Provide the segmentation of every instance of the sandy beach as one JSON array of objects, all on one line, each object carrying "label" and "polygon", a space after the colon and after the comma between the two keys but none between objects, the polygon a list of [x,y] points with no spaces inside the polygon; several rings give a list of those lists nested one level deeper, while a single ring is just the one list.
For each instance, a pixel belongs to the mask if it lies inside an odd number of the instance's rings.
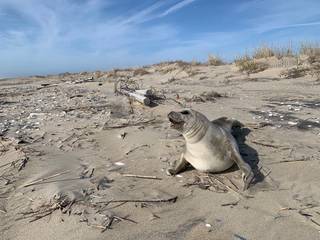
[{"label": "sandy beach", "polygon": [[[310,75],[291,77],[280,77],[280,73],[293,66],[293,60],[277,61],[273,59],[265,70],[250,74],[242,73],[233,63],[217,66],[179,62],[171,62],[130,69],[119,69],[106,72],[90,72],[0,80],[0,240],[99,239],[238,239],[280,239],[285,240],[320,239],[320,98],[320,82]],[[256,178],[247,191],[242,192],[241,172],[235,167],[220,174],[204,174],[191,168],[176,176],[167,176],[165,170],[171,162],[178,159],[184,148],[184,138],[171,127],[166,115],[171,111],[190,107],[203,113],[211,120],[224,116],[238,120],[243,124],[240,151],[243,157],[254,169]],[[122,81],[142,89],[151,89],[154,97],[152,106],[145,106],[124,95],[114,93],[115,81]]]}]

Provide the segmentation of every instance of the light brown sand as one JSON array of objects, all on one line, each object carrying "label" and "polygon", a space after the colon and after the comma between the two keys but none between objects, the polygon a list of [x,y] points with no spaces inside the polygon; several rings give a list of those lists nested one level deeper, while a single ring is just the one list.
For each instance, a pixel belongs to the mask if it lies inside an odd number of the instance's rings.
[{"label": "light brown sand", "polygon": [[[95,75],[90,73],[82,74],[0,81],[0,121],[16,120],[1,139],[0,165],[24,158],[24,151],[29,160],[21,171],[9,165],[0,169],[0,238],[21,240],[70,239],[242,239],[320,239],[320,219],[320,126],[317,122],[320,116],[320,84],[308,76],[295,79],[279,79],[280,68],[272,68],[249,77],[238,72],[233,65],[218,66],[188,66],[184,68],[170,64],[148,67],[149,74],[132,78],[142,82],[144,87],[151,87],[163,92],[167,100],[152,108],[133,103],[133,113],[126,97],[113,95],[114,77],[110,74]],[[201,111],[211,119],[224,116],[238,119],[251,131],[247,136],[242,155],[249,162],[256,162],[262,174],[267,175],[264,179],[252,185],[247,194],[253,198],[245,198],[235,192],[219,193],[194,186],[185,187],[200,173],[194,170],[187,171],[175,177],[166,176],[164,170],[170,162],[178,158],[183,149],[184,142],[177,132],[170,128],[166,116],[169,111],[182,108],[171,98],[184,103],[184,99],[212,90],[228,96],[217,98],[215,102],[185,102],[186,106]],[[78,199],[82,199],[86,192],[86,203],[122,199],[162,199],[178,196],[176,203],[140,203],[110,204],[98,213],[96,209],[80,203],[72,205],[71,214],[63,214],[58,210],[43,218],[30,223],[31,218],[19,220],[25,212],[38,209],[45,203],[49,203],[57,192],[71,193]],[[94,226],[101,224],[108,213],[135,221],[116,221],[104,232]],[[151,119],[155,121],[145,125],[103,130],[104,124],[108,126],[129,121],[134,122]],[[31,182],[66,170],[71,171],[43,183],[27,187],[22,186]],[[131,178],[122,176],[123,173],[158,176],[161,180]],[[239,180],[239,171],[235,169],[220,175]],[[73,83],[73,80],[84,79],[92,75],[99,78],[94,82]],[[89,173],[94,168],[93,177],[79,179],[79,174],[87,169]],[[273,125],[259,128],[257,123],[270,121]],[[117,72],[120,75],[131,75],[133,70]],[[305,159],[310,161],[281,162],[281,161]],[[30,143],[16,143],[19,137]],[[299,129],[295,123],[302,123],[303,130]],[[96,188],[99,181],[105,187]],[[222,206],[234,202],[239,202],[235,205]],[[44,82],[52,85],[41,86]],[[119,136],[125,134],[124,140]]]}]

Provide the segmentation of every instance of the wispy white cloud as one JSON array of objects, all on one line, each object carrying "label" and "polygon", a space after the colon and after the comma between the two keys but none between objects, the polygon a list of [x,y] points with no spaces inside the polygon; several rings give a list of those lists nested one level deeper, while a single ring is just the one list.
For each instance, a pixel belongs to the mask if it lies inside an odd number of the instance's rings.
[{"label": "wispy white cloud", "polygon": [[184,7],[196,1],[197,0],[184,0],[180,2],[179,2],[176,4],[172,6],[159,15],[157,16],[162,17],[169,15],[171,13],[175,12]]},{"label": "wispy white cloud", "polygon": [[134,23],[141,23],[153,20],[154,19],[162,18],[179,10],[183,8],[196,1],[197,0],[183,0],[173,5],[169,4],[169,2],[167,1],[159,1],[150,6],[143,9],[126,19],[122,22],[123,24]]}]

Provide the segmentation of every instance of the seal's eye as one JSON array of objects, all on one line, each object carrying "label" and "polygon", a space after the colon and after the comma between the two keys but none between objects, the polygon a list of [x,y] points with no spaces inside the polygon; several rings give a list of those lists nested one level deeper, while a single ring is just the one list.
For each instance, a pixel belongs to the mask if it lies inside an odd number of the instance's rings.
[{"label": "seal's eye", "polygon": [[184,115],[190,114],[189,113],[189,111],[185,110],[180,113]]}]

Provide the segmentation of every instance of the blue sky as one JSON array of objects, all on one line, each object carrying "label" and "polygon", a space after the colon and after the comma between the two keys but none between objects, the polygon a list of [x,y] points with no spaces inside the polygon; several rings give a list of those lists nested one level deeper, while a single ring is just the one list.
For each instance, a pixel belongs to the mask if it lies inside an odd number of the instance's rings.
[{"label": "blue sky", "polygon": [[320,35],[320,0],[293,0],[289,1],[279,0],[101,0],[0,0],[0,77],[7,77],[29,75],[84,71],[103,70],[120,67],[136,66],[154,63],[165,60],[205,60],[209,53],[216,54],[226,59],[230,59],[265,42],[275,46],[292,44],[294,45],[302,41],[319,41]]}]

